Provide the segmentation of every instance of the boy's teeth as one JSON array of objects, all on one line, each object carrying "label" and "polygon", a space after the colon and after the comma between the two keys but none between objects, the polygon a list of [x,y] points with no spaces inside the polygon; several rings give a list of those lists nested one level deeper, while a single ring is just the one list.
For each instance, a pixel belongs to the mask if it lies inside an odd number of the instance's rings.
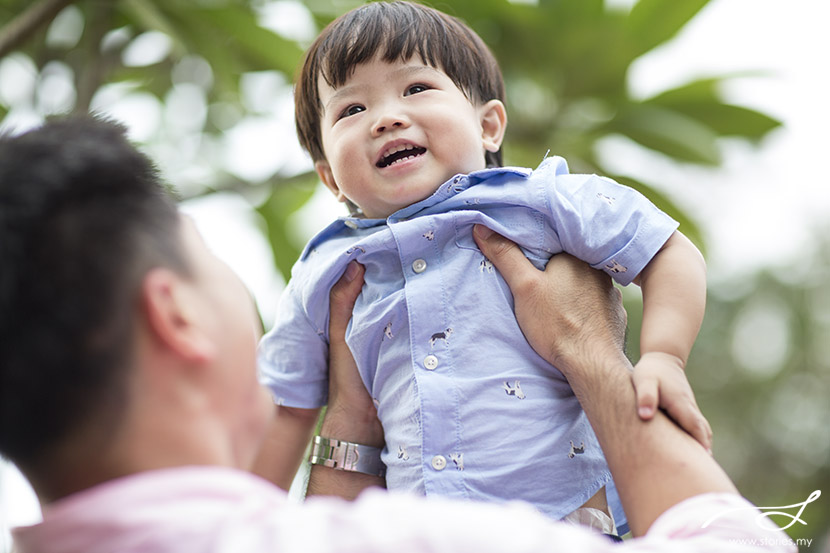
[{"label": "boy's teeth", "polygon": [[[422,154],[426,151],[424,148],[412,145],[413,144],[401,144],[403,145],[394,146],[384,151],[380,161],[376,164],[379,168],[387,167],[401,161],[416,157]],[[411,151],[411,155],[406,154]]]},{"label": "boy's teeth", "polygon": [[405,145],[401,145],[393,147],[386,151],[383,156],[384,158],[389,156],[397,152],[405,150],[410,150],[414,148],[410,143]]}]

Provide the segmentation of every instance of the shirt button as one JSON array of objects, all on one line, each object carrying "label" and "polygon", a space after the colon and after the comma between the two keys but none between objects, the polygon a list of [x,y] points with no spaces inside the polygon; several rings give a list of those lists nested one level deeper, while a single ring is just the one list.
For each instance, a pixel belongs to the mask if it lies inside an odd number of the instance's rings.
[{"label": "shirt button", "polygon": [[437,455],[432,458],[431,465],[435,470],[440,471],[444,469],[447,465],[447,461],[445,457],[441,455]]},{"label": "shirt button", "polygon": [[423,259],[416,259],[412,264],[412,268],[415,273],[421,273],[427,269],[427,262]]},{"label": "shirt button", "polygon": [[434,355],[427,355],[424,360],[424,366],[426,369],[431,371],[437,368],[439,362],[438,358]]}]

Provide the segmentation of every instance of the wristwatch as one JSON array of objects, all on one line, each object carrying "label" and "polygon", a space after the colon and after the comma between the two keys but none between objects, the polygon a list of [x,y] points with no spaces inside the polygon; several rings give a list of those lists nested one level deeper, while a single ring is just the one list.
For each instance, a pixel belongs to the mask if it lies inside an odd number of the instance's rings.
[{"label": "wristwatch", "polygon": [[323,465],[334,469],[368,474],[373,476],[384,477],[386,472],[386,467],[380,459],[381,449],[360,444],[319,436],[315,436],[313,440],[310,462],[313,465]]}]

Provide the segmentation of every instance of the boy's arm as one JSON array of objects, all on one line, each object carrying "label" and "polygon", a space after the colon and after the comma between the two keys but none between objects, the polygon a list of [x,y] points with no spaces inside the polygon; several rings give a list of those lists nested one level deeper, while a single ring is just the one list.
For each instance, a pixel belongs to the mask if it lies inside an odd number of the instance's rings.
[{"label": "boy's arm", "polygon": [[252,471],[277,485],[284,490],[288,490],[302,461],[320,413],[320,408],[308,409],[277,406],[275,410],[275,414],[253,466]]},{"label": "boy's arm", "polygon": [[643,320],[641,332],[641,358],[635,367],[633,379],[637,398],[638,412],[643,419],[651,419],[659,405],[686,430],[708,449],[711,447],[711,428],[700,414],[684,371],[687,360],[703,320],[706,294],[706,267],[702,256],[695,246],[680,232],[675,231],[660,250],[633,282],[641,286],[643,294]]}]

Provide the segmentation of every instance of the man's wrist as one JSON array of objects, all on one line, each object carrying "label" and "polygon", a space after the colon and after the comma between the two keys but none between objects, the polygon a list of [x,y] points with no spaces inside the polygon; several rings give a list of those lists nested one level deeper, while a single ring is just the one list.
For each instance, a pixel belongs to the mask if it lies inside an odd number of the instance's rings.
[{"label": "man's wrist", "polygon": [[369,408],[357,410],[353,408],[349,409],[342,407],[342,402],[329,403],[321,425],[320,436],[335,436],[340,440],[367,445],[372,447],[381,448],[385,445],[383,429],[377,417],[377,413],[373,405]]},{"label": "man's wrist", "polygon": [[380,457],[381,448],[319,436],[314,436],[310,461],[311,465],[320,465],[339,470],[362,473],[383,478],[387,470]]}]

